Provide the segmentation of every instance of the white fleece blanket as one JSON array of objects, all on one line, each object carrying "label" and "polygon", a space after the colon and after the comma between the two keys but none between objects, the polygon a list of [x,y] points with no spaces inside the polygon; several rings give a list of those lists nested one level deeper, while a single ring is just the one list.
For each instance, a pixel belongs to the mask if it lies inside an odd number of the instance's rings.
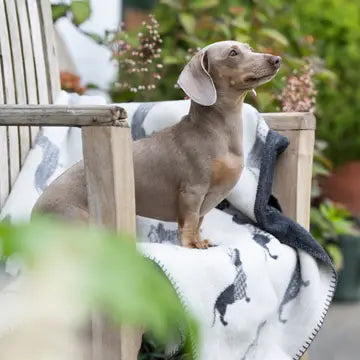
[{"label": "white fleece blanket", "polygon": [[[333,295],[336,277],[329,258],[308,232],[281,214],[275,200],[270,197],[276,155],[288,145],[284,138],[270,130],[258,112],[246,104],[243,111],[244,131],[243,136],[245,167],[238,182],[225,202],[205,216],[201,230],[203,238],[208,238],[214,246],[206,250],[190,249],[178,247],[177,224],[137,217],[137,231],[140,251],[159,265],[172,283],[186,309],[195,315],[200,325],[200,343],[198,348],[193,348],[196,360],[238,359],[243,360],[278,360],[299,359],[319,331]],[[35,148],[31,151],[3,210],[0,219],[6,218],[12,221],[28,219],[33,205],[40,194],[57,176],[82,157],[80,129],[71,128],[44,128],[37,140]],[[179,121],[189,108],[189,101],[121,104],[128,112],[133,138],[138,139]],[[58,103],[100,104],[105,102],[100,98],[63,94]],[[5,290],[14,271],[8,263],[0,271],[0,291]],[[3,326],[5,318],[9,322],[6,309],[0,305],[0,335],[9,324]],[[174,354],[182,345],[181,341],[169,348],[169,355]]]}]

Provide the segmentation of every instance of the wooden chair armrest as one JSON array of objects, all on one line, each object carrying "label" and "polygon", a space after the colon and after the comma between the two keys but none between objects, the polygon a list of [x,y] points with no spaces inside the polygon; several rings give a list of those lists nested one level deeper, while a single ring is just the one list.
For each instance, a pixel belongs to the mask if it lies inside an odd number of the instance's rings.
[{"label": "wooden chair armrest", "polygon": [[276,131],[297,130],[316,130],[316,119],[313,113],[307,112],[290,112],[288,113],[263,113],[262,115],[265,120],[272,129]]},{"label": "wooden chair armrest", "polygon": [[76,127],[91,126],[113,126],[128,127],[126,111],[122,108],[117,106],[111,105],[92,106],[92,105],[81,106],[47,105],[0,105],[0,125],[13,126],[72,126]]}]

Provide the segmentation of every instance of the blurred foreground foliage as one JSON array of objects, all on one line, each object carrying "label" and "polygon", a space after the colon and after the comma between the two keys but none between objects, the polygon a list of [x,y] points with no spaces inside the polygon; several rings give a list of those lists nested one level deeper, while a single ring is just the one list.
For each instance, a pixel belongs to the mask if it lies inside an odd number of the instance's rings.
[{"label": "blurred foreground foliage", "polygon": [[[30,274],[36,284],[45,284],[37,290],[37,296],[41,299],[54,292],[56,299],[64,299],[70,304],[73,312],[79,311],[86,317],[94,310],[105,313],[113,323],[138,325],[151,331],[160,344],[171,340],[176,336],[179,326],[190,335],[196,344],[197,329],[193,319],[186,314],[171,285],[157,266],[137,253],[133,240],[124,235],[117,235],[103,230],[70,226],[42,219],[28,225],[12,225],[0,222],[0,254],[6,257],[16,254],[25,263],[26,273]],[[186,350],[191,353],[190,345]]]}]

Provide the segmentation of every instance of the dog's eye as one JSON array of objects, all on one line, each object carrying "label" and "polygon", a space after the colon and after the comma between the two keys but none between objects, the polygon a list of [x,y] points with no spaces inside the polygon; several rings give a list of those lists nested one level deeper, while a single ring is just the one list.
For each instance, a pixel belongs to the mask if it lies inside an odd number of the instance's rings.
[{"label": "dog's eye", "polygon": [[229,52],[229,56],[237,56],[238,54],[239,53],[235,50],[233,49]]}]

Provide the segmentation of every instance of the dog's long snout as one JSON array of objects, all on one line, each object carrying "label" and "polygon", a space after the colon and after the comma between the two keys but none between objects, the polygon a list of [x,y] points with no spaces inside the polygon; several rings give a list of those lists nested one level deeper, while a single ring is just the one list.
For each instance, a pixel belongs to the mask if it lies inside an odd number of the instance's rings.
[{"label": "dog's long snout", "polygon": [[282,60],[280,56],[278,56],[270,55],[267,60],[268,60],[268,62],[272,65],[277,68],[280,67]]}]

